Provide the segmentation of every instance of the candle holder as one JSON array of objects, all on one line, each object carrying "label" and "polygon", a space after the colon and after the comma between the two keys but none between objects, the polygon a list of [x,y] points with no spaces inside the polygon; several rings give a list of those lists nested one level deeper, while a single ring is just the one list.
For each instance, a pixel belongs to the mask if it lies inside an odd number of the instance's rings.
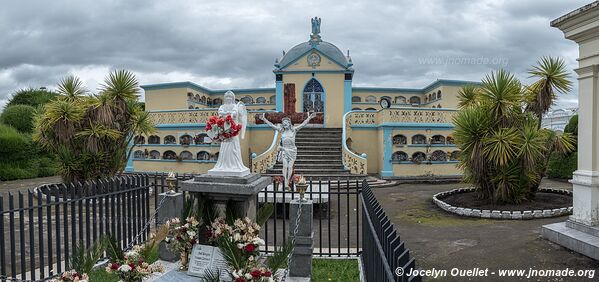
[{"label": "candle holder", "polygon": [[168,175],[166,179],[167,185],[169,189],[170,190],[166,193],[173,194],[174,194],[177,180],[175,173],[171,171]]}]

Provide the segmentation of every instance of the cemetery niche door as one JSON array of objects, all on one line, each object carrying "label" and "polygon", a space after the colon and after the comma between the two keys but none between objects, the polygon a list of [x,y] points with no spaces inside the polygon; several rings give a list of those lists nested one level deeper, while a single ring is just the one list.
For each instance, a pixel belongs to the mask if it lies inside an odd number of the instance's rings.
[{"label": "cemetery niche door", "polygon": [[324,104],[325,94],[322,85],[315,79],[313,78],[308,81],[303,91],[303,112],[324,112]]}]

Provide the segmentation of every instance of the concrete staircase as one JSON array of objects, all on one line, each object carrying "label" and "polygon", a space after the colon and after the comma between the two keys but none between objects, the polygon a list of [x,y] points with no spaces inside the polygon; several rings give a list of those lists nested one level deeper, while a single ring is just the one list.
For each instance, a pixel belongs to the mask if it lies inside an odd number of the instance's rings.
[{"label": "concrete staircase", "polygon": [[[297,158],[295,164],[295,173],[314,180],[320,179],[325,180],[325,179],[341,177],[345,179],[349,177],[353,178],[357,177],[364,178],[364,175],[352,175],[349,170],[345,169],[342,160],[342,128],[329,128],[305,127],[296,133],[296,144],[298,151]],[[267,170],[266,175],[281,175],[282,163],[278,162],[272,168]]]}]

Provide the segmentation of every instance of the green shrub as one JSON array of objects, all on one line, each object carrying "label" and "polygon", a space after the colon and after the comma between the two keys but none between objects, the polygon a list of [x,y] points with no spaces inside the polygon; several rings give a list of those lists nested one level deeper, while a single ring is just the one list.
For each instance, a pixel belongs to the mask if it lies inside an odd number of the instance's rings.
[{"label": "green shrub", "polygon": [[15,92],[9,100],[5,108],[10,107],[14,105],[27,105],[35,107],[46,104],[54,98],[59,95],[51,91],[40,89],[26,88],[28,89],[22,89]]},{"label": "green shrub", "polygon": [[3,181],[33,178],[43,176],[51,176],[56,174],[56,161],[52,155],[39,151],[36,145],[32,143],[30,135],[21,133],[15,129],[8,125],[0,124],[0,154],[3,158],[0,158],[0,180]]},{"label": "green shrub", "polygon": [[35,156],[32,151],[32,143],[30,137],[17,131],[16,129],[8,125],[0,124],[0,154],[2,158],[0,162],[5,163],[12,161],[18,161],[30,159]]},{"label": "green shrub", "polygon": [[0,181],[7,181],[12,180],[23,179],[34,178],[38,176],[38,163],[37,159],[29,159],[31,160],[16,161],[8,162],[4,162],[0,163]]},{"label": "green shrub", "polygon": [[578,114],[577,114],[573,116],[572,116],[564,129],[565,134],[566,133],[570,133],[576,136],[578,135]]},{"label": "green shrub", "polygon": [[547,176],[550,178],[571,179],[573,173],[577,168],[577,151],[568,155],[564,156],[556,154],[551,154],[549,162],[547,172]]},{"label": "green shrub", "polygon": [[0,120],[5,124],[9,125],[22,132],[29,133],[33,132],[33,120],[35,112],[35,108],[31,106],[27,105],[16,105],[5,108],[5,109],[0,116]]}]

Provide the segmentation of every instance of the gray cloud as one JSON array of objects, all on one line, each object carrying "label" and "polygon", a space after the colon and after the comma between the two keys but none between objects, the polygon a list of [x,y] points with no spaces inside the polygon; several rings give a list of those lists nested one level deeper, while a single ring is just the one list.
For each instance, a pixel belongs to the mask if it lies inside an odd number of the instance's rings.
[{"label": "gray cloud", "polygon": [[[71,73],[81,76],[93,91],[111,68],[126,68],[135,72],[142,83],[190,80],[212,88],[258,87],[273,86],[274,77],[271,71],[276,57],[296,44],[307,40],[310,31],[309,17],[322,16],[322,35],[324,40],[334,43],[342,50],[350,49],[356,71],[354,84],[362,86],[421,87],[438,78],[478,80],[487,72],[502,67],[513,72],[526,81],[526,70],[542,55],[563,56],[571,69],[576,67],[576,45],[564,39],[562,32],[549,26],[549,21],[584,4],[589,0],[563,1],[449,1],[317,1],[44,1],[6,2],[0,12],[0,104],[6,101],[9,94],[22,87],[54,86],[61,77]],[[559,100],[560,107],[576,105],[576,95],[569,95]]]}]

